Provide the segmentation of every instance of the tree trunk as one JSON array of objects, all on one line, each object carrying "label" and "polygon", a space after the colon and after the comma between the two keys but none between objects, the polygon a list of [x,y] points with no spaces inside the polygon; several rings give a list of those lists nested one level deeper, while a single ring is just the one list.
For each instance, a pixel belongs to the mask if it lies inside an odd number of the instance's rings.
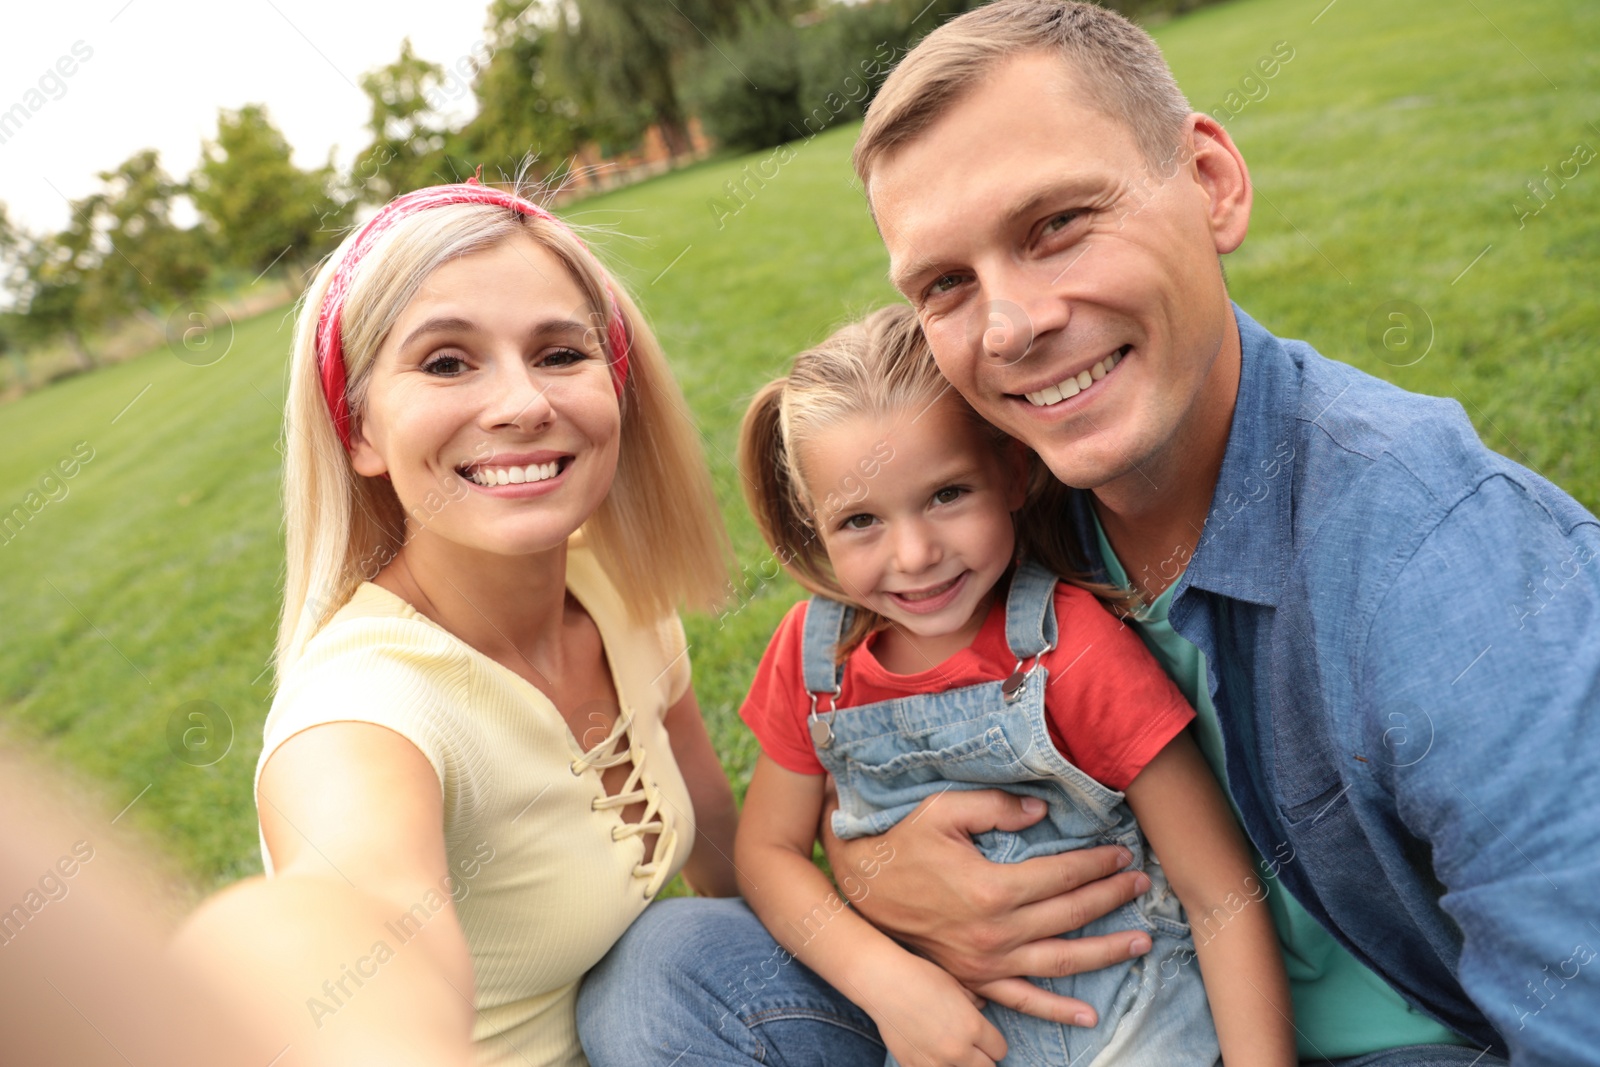
[{"label": "tree trunk", "polygon": [[98,364],[84,343],[78,331],[69,329],[64,333],[69,349],[72,353],[78,368],[83,371],[94,370]]},{"label": "tree trunk", "polygon": [[692,153],[692,146],[685,123],[677,116],[660,118],[658,125],[665,147],[671,160],[675,163],[682,157]]}]

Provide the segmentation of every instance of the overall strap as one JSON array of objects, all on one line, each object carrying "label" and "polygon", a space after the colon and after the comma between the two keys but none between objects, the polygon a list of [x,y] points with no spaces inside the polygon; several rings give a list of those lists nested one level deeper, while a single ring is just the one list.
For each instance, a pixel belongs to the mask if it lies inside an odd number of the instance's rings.
[{"label": "overall strap", "polygon": [[1006,608],[1006,637],[1011,651],[1020,663],[1054,648],[1058,640],[1057,624],[1053,603],[1058,577],[1035,561],[1025,559],[1016,567],[1009,589]]},{"label": "overall strap", "polygon": [[835,662],[835,653],[847,623],[854,609],[843,603],[815,594],[808,604],[803,629],[803,682],[814,700],[826,693],[831,698],[837,695],[843,672],[843,665]]}]

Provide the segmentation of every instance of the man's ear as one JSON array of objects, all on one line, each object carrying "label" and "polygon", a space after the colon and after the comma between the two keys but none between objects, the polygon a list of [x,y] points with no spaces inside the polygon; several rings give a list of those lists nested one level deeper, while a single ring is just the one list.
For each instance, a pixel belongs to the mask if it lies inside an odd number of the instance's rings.
[{"label": "man's ear", "polygon": [[1194,175],[1207,201],[1207,213],[1217,252],[1225,255],[1240,247],[1247,232],[1253,197],[1247,165],[1225,128],[1208,115],[1196,112],[1187,119],[1186,143],[1193,156]]}]

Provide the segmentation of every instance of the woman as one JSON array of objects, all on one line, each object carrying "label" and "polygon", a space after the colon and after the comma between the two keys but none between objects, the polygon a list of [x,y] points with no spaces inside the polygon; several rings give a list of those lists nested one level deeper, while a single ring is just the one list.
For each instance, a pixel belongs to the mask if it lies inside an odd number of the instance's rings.
[{"label": "woman", "polygon": [[[709,605],[723,586],[723,536],[698,443],[660,350],[629,298],[569,230],[527,200],[469,182],[400,196],[339,249],[310,288],[298,325],[288,401],[285,489],[289,567],[277,658],[279,683],[256,776],[266,868],[284,885],[267,910],[323,964],[273,963],[274,983],[319,1040],[353,1018],[341,1040],[366,1054],[461,1063],[470,1032],[473,1063],[582,1064],[573,1016],[577,983],[677,870],[703,895],[732,894],[733,799],[698,715],[676,603]],[[216,908],[210,929],[253,914],[246,900]]]}]

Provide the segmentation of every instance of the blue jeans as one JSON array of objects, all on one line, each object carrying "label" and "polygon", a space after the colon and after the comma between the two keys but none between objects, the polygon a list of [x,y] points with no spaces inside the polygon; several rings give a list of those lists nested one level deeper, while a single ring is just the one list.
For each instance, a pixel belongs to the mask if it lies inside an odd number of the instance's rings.
[{"label": "blue jeans", "polygon": [[883,1067],[887,1053],[869,1016],[779,947],[743,901],[683,898],[659,901],[649,906],[586,979],[578,1001],[578,1026],[591,1067],[634,1067],[638,1065],[763,1064],[797,1067]]},{"label": "blue jeans", "polygon": [[[585,981],[578,1003],[578,1026],[591,1067],[691,1067],[698,1064],[775,1065],[793,1067],[883,1067],[886,1052],[868,1015],[797,961],[782,962],[788,958],[742,901],[688,898],[659,901],[647,908]],[[1462,1046],[1429,1045],[1390,1050],[1343,1061],[1308,1063],[1304,1067],[1505,1067],[1505,1061]]]}]

